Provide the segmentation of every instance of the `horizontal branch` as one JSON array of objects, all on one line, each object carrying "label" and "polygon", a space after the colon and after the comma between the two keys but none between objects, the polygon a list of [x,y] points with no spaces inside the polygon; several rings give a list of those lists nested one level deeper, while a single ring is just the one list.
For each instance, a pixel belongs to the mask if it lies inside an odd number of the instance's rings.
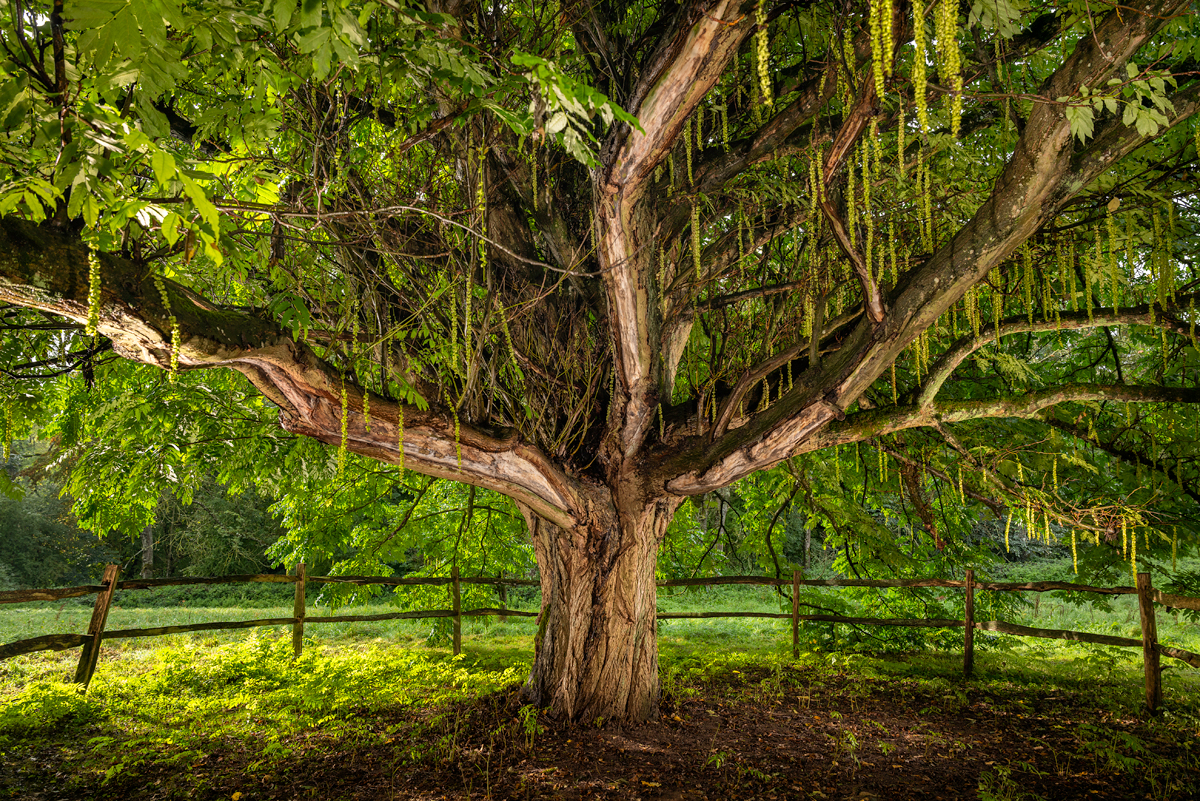
[{"label": "horizontal branch", "polygon": [[[1072,312],[1060,314],[1056,320],[1029,322],[1026,317],[1012,317],[1000,322],[999,337],[1020,333],[1072,330],[1110,326],[1143,325],[1161,328],[1188,336],[1190,330],[1189,325],[1169,313],[1183,309],[1181,301],[1200,298],[1200,293],[1193,293],[1182,297],[1165,309],[1160,306],[1152,311],[1147,303],[1119,311],[1111,309],[1098,309],[1089,314],[1085,312]],[[985,345],[998,340],[995,324],[981,326],[978,336],[966,335],[955,342],[930,367],[928,377],[917,396],[916,405],[922,407],[929,405],[953,372],[965,359]]]},{"label": "horizontal branch", "polygon": [[841,422],[832,423],[818,435],[803,443],[798,453],[809,452],[837,445],[849,444],[907,429],[936,426],[940,423],[958,423],[991,418],[1030,418],[1053,406],[1068,402],[1103,401],[1138,403],[1200,403],[1200,389],[1158,386],[1111,385],[1083,383],[1067,385],[984,400],[948,401],[921,408],[915,405],[881,408],[854,413]]},{"label": "horizontal branch", "polygon": [[1186,650],[1156,643],[1154,649],[1163,655],[1183,661],[1193,667],[1200,669],[1200,655]]},{"label": "horizontal branch", "polygon": [[[280,408],[279,425],[285,430],[337,446],[341,444],[343,394],[349,416],[346,425],[346,449],[384,462],[403,463],[422,474],[465,482],[505,494],[559,525],[570,525],[581,506],[574,483],[539,450],[522,442],[514,430],[488,431],[456,420],[450,412],[432,403],[426,410],[371,394],[371,428],[366,425],[363,390],[343,378],[339,371],[264,317],[215,306],[186,287],[164,279],[168,309],[146,270],[113,254],[96,253],[102,275],[98,332],[112,340],[115,351],[130,360],[166,368],[172,363],[171,319],[177,320],[180,331],[178,359],[181,369],[233,368],[246,375],[256,389]],[[89,249],[79,238],[48,225],[38,226],[13,217],[0,219],[0,300],[81,321],[88,319]]]}]

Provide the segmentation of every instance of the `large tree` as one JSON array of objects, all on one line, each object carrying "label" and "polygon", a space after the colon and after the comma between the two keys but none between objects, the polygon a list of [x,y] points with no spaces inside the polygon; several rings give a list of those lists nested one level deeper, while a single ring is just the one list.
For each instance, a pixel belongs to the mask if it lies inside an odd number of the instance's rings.
[{"label": "large tree", "polygon": [[[1027,515],[1108,533],[1141,502],[1068,499],[1027,479],[982,420],[1034,419],[1082,442],[1117,424],[1154,439],[1107,443],[1170,472],[1171,405],[1199,399],[1180,374],[1193,294],[1177,263],[1192,234],[1190,199],[1191,134],[1180,125],[1197,107],[1191,3],[901,2],[520,2],[504,4],[267,0],[12,2],[4,10],[0,159],[0,298],[25,370],[86,370],[107,351],[172,372],[232,367],[277,408],[280,427],[350,453],[507,494],[525,514],[541,571],[543,606],[528,696],[570,719],[645,719],[658,704],[654,571],[658,542],[681,502],[803,453],[869,440],[894,451],[911,501],[937,537],[918,474],[928,468],[926,430],[962,456],[972,493]],[[1037,363],[1043,387],[1027,390],[1015,378]]]}]

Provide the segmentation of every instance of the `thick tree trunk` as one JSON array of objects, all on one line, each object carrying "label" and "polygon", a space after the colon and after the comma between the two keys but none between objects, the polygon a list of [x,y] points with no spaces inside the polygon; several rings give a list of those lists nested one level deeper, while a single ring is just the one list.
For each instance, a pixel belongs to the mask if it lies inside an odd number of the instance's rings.
[{"label": "thick tree trunk", "polygon": [[657,712],[659,697],[655,572],[658,546],[679,501],[663,500],[621,512],[611,500],[594,503],[591,520],[571,529],[562,528],[526,513],[541,573],[542,603],[533,670],[524,691],[529,701],[559,717],[588,723],[599,718],[644,721]]}]

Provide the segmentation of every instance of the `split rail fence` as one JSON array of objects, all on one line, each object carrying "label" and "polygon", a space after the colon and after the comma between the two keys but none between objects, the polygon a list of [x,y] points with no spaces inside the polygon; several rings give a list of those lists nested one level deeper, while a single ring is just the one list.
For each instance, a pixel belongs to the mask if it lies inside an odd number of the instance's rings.
[{"label": "split rail fence", "polygon": [[[294,655],[301,655],[305,625],[412,619],[451,618],[453,623],[453,651],[461,653],[461,618],[492,615],[536,617],[538,613],[504,608],[461,609],[461,585],[489,585],[498,587],[503,604],[507,587],[538,586],[538,581],[498,578],[460,577],[456,568],[448,578],[404,578],[357,576],[308,576],[302,563],[292,575],[236,575],[217,577],[119,580],[119,566],[107,565],[100,584],[66,588],[6,591],[0,593],[0,604],[58,600],[97,594],[87,634],[51,634],[0,645],[0,660],[31,652],[83,647],[74,680],[87,686],[93,676],[103,640],[159,636],[198,631],[292,625]],[[800,622],[823,622],[865,626],[890,626],[964,629],[964,676],[971,677],[974,663],[974,632],[978,630],[1027,637],[1058,639],[1113,646],[1143,649],[1146,705],[1153,711],[1162,701],[1160,656],[1168,656],[1200,669],[1200,655],[1157,642],[1155,604],[1174,609],[1200,610],[1200,598],[1165,593],[1153,588],[1149,573],[1137,573],[1137,586],[1100,587],[1064,582],[976,582],[973,570],[967,569],[964,580],[934,579],[904,580],[804,579],[798,569],[790,579],[755,576],[736,576],[660,581],[658,587],[739,585],[792,586],[791,613],[753,612],[658,613],[658,620],[743,617],[791,619],[793,657],[799,657]],[[157,627],[106,630],[107,617],[116,590],[140,590],[169,586],[226,584],[231,583],[291,583],[295,585],[292,617],[212,622]],[[1106,595],[1138,595],[1142,638],[1137,639],[1068,630],[1034,628],[997,620],[979,621],[974,616],[975,593],[982,590],[1027,592],[1078,591]],[[961,589],[965,592],[964,619],[913,619],[848,617],[834,614],[801,614],[800,587],[936,588]],[[306,616],[306,588],[309,583],[399,586],[449,586],[452,608],[363,615]]]}]

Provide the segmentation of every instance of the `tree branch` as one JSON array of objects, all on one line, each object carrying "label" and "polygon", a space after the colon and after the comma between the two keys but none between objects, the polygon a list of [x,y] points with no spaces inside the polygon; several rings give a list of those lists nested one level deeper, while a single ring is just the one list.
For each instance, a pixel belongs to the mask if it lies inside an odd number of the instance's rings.
[{"label": "tree branch", "polygon": [[[1109,309],[1094,310],[1090,319],[1086,312],[1064,313],[1057,320],[1029,322],[1026,317],[1013,317],[1001,322],[999,336],[1006,336],[1017,333],[1053,331],[1136,324],[1162,328],[1187,336],[1190,330],[1188,324],[1170,316],[1162,309],[1152,313],[1148,305],[1144,304],[1116,313]],[[930,368],[928,377],[917,395],[916,405],[921,408],[932,404],[941,387],[959,365],[974,352],[990,342],[998,341],[994,325],[981,326],[979,336],[963,336],[938,358]],[[1200,293],[1179,296],[1181,301],[1200,297]],[[1173,309],[1179,309],[1178,300]]]},{"label": "tree branch", "polygon": [[648,214],[636,214],[655,168],[666,157],[691,112],[718,79],[725,65],[750,30],[753,15],[743,14],[735,0],[701,0],[680,9],[655,53],[648,59],[627,107],[639,119],[641,131],[622,125],[605,142],[600,158],[605,166],[597,177],[598,198],[596,219],[597,249],[607,295],[617,373],[623,396],[620,446],[626,458],[636,452],[651,426],[658,399],[654,370],[657,353],[651,326],[653,314],[646,287],[654,246],[654,230]]},{"label": "tree branch", "polygon": [[[401,462],[399,420],[403,412],[403,462],[419,473],[488,488],[513,498],[557,525],[567,525],[582,508],[576,485],[538,450],[521,442],[514,431],[490,431],[454,422],[452,414],[436,405],[424,410],[414,405],[398,404],[372,393],[370,431],[362,414],[364,391],[342,378],[336,368],[320,359],[306,344],[296,341],[260,316],[216,307],[184,286],[163,280],[171,308],[165,308],[147,270],[116,255],[98,253],[102,276],[99,332],[112,340],[114,350],[127,359],[166,368],[171,360],[170,318],[173,313],[180,327],[179,363],[182,370],[228,367],[241,371],[261,393],[280,408],[280,427],[337,446],[341,443],[343,391],[348,409],[346,449],[389,463]],[[88,249],[80,240],[57,230],[10,217],[0,219],[0,299],[79,321],[88,319]]]},{"label": "tree branch", "polygon": [[[1012,158],[998,177],[990,197],[958,232],[908,275],[881,325],[864,319],[837,353],[800,377],[792,391],[745,426],[731,431],[707,447],[699,445],[663,462],[662,469],[668,491],[686,494],[707,491],[788,458],[800,446],[805,450],[825,439],[817,433],[867,390],[911,342],[935,323],[939,316],[1034,233],[1085,185],[1080,177],[1100,173],[1135,147],[1127,141],[1121,148],[1092,150],[1082,173],[1075,157],[1071,130],[1062,103],[1036,103]],[[1060,68],[1042,86],[1042,95],[1051,100],[1077,94],[1081,86],[1095,87],[1103,83],[1186,3],[1182,0],[1159,3],[1145,1],[1111,12],[1096,26],[1095,35],[1082,38]]]}]

